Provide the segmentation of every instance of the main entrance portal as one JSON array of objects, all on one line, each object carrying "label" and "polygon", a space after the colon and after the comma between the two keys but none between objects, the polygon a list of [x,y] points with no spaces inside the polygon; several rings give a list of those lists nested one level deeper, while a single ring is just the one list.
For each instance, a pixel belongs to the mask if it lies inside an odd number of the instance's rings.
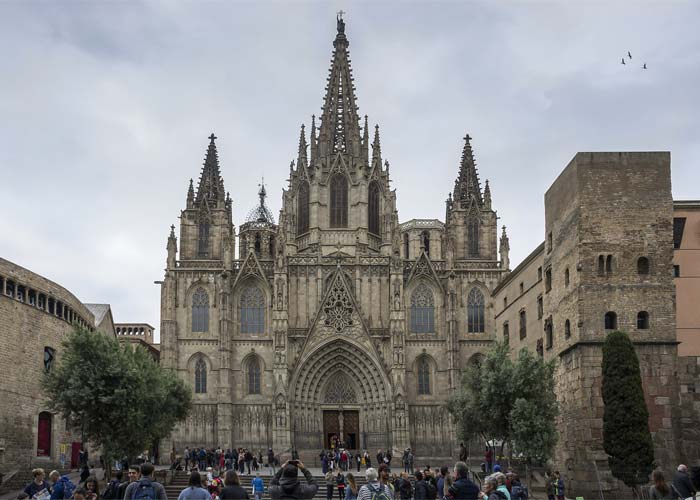
[{"label": "main entrance portal", "polygon": [[336,446],[339,442],[344,448],[355,450],[359,448],[359,411],[337,410],[323,410],[323,424],[324,446],[329,449]]}]

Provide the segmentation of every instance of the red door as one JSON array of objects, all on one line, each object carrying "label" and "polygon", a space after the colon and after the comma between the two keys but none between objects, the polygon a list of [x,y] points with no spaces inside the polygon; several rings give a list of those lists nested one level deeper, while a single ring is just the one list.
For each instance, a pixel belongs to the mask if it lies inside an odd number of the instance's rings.
[{"label": "red door", "polygon": [[71,446],[71,466],[70,464],[71,469],[76,469],[79,465],[79,454],[82,444],[81,442],[73,442]]},{"label": "red door", "polygon": [[39,414],[38,431],[38,435],[37,456],[51,456],[51,414],[47,412],[43,412]]}]

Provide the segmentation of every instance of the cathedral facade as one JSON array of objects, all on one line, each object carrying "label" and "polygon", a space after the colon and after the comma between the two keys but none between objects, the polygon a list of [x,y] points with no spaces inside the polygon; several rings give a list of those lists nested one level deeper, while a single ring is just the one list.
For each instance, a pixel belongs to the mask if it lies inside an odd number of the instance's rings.
[{"label": "cathedral facade", "polygon": [[277,222],[266,206],[264,185],[260,192],[260,202],[236,232],[229,197],[222,178],[213,133],[197,186],[191,180],[177,238],[174,225],[168,240],[167,269],[161,287],[161,363],[189,381],[194,393],[194,411],[172,436],[172,446],[242,446],[257,450],[272,447],[279,452],[295,448],[302,454],[325,448],[336,435],[351,449],[413,448],[419,457],[452,457],[457,444],[454,427],[444,404],[459,384],[462,369],[486,351],[495,331],[491,295],[508,270],[508,241],[504,228],[500,240],[488,182],[481,188],[470,140],[466,136],[453,190],[447,198],[445,220],[413,220],[399,224],[395,191],[390,188],[389,164],[382,157],[379,130],[358,114],[344,22],[339,18],[320,124],[312,117],[308,136],[302,125],[297,158],[290,166],[289,181]]}]

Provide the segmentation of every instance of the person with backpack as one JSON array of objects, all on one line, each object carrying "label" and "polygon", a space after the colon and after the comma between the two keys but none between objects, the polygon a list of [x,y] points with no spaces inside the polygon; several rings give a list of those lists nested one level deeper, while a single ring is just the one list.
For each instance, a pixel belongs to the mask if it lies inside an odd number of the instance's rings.
[{"label": "person with backpack", "polygon": [[484,479],[483,484],[483,490],[480,494],[479,499],[482,500],[506,500],[507,496],[503,492],[498,489],[498,482],[494,476],[489,476]]},{"label": "person with backpack", "polygon": [[366,477],[367,483],[360,488],[358,495],[357,500],[394,500],[393,492],[389,486],[381,483],[378,480],[378,471],[371,467],[366,470]]},{"label": "person with backpack", "polygon": [[122,483],[123,476],[123,472],[120,470],[118,470],[115,475],[115,479],[111,480],[108,484],[101,498],[104,500],[121,500],[124,498],[119,496],[119,490]]},{"label": "person with backpack", "polygon": [[262,500],[264,492],[264,484],[263,480],[260,476],[260,472],[256,472],[256,477],[251,481],[252,488],[252,492],[255,500]]},{"label": "person with backpack", "polygon": [[126,490],[129,485],[134,482],[138,481],[140,477],[140,471],[139,467],[135,465],[128,466],[128,480],[122,483],[119,488],[118,497],[120,499],[124,499]]},{"label": "person with backpack", "polygon": [[454,468],[455,482],[446,488],[445,497],[449,500],[478,500],[480,492],[478,486],[468,478],[468,468],[467,464],[463,462],[456,462]]},{"label": "person with backpack", "polygon": [[67,476],[61,476],[57,470],[54,470],[50,473],[49,478],[53,485],[51,493],[50,500],[61,500],[71,498],[75,490],[75,486]]},{"label": "person with backpack", "polygon": [[511,481],[511,500],[528,500],[529,494],[527,487],[522,484],[517,474],[513,473]]},{"label": "person with backpack", "polygon": [[[201,476],[199,472],[192,472],[189,477],[188,486],[182,490],[178,497],[178,500],[211,500],[210,493],[202,486]],[[131,497],[127,497],[128,500]]]},{"label": "person with backpack", "polygon": [[424,474],[420,471],[416,471],[415,476],[416,480],[414,486],[414,500],[429,500],[430,496],[430,489],[432,485],[425,481]]},{"label": "person with backpack", "polygon": [[155,481],[152,476],[154,471],[154,467],[151,463],[147,462],[140,465],[140,480],[130,483],[125,492],[125,500],[167,500],[167,496],[163,485]]},{"label": "person with backpack", "polygon": [[[315,497],[318,489],[318,487],[310,471],[304,465],[298,458],[297,460],[287,461],[276,473],[270,483],[269,492],[272,500],[300,500],[311,499]],[[306,480],[307,484],[301,484],[298,478],[298,471],[301,470]]]},{"label": "person with backpack", "polygon": [[407,472],[402,472],[399,479],[398,493],[400,500],[411,500],[413,493],[413,489]]}]

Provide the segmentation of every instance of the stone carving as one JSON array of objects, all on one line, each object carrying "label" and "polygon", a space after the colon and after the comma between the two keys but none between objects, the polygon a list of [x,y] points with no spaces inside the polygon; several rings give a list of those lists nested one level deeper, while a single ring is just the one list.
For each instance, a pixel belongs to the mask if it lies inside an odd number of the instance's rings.
[{"label": "stone carving", "polygon": [[332,378],[327,387],[324,398],[324,403],[340,404],[343,403],[357,403],[357,397],[350,382],[344,374],[337,374]]},{"label": "stone carving", "polygon": [[339,333],[349,327],[353,326],[354,322],[352,317],[353,309],[352,300],[348,289],[339,272],[335,277],[331,286],[324,308],[325,317],[324,324],[332,328]]}]

